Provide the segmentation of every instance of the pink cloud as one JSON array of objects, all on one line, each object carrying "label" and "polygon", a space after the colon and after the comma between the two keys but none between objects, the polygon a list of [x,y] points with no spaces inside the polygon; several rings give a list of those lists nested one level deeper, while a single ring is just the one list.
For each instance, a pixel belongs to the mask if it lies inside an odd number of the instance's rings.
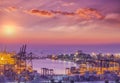
[{"label": "pink cloud", "polygon": [[61,5],[66,7],[75,5],[75,3],[71,2],[69,3],[64,3]]},{"label": "pink cloud", "polygon": [[9,12],[13,12],[18,10],[18,8],[16,7],[10,6],[12,7],[8,7],[4,9],[5,11]]},{"label": "pink cloud", "polygon": [[105,19],[113,19],[111,20],[117,19],[115,20],[119,19],[120,21],[120,14],[118,13],[112,13],[107,15],[106,15]]}]

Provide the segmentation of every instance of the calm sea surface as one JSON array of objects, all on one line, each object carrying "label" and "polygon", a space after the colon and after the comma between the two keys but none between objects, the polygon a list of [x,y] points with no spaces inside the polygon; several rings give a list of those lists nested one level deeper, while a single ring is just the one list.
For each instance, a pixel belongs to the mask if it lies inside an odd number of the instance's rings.
[{"label": "calm sea surface", "polygon": [[[89,53],[93,52],[100,53],[120,53],[120,44],[114,44],[100,45],[32,45],[28,44],[27,47],[27,51],[30,52],[30,51],[39,56],[45,55],[43,56],[50,54],[54,54],[69,53],[73,53],[77,50],[83,50],[83,52]],[[10,45],[0,44],[0,48],[2,51],[5,47],[8,51],[14,51],[18,52],[20,47],[22,46],[18,44],[19,45]]]}]

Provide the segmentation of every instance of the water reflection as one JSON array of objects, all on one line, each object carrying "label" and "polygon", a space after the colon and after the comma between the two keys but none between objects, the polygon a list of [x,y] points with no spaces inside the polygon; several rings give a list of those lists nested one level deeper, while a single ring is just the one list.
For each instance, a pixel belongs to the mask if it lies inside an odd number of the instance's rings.
[{"label": "water reflection", "polygon": [[38,71],[40,74],[40,69],[43,68],[55,69],[54,70],[55,74],[65,74],[65,69],[68,68],[73,67],[77,67],[77,65],[76,64],[72,62],[68,62],[59,60],[54,60],[47,59],[43,60],[33,60],[33,65],[34,69]]}]

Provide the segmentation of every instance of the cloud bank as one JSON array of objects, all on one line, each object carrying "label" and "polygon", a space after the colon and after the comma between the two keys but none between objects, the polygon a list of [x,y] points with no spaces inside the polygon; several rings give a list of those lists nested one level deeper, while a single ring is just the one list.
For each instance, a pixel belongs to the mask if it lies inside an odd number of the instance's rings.
[{"label": "cloud bank", "polygon": [[65,16],[69,16],[76,17],[77,15],[78,18],[85,19],[103,19],[104,17],[105,16],[101,14],[98,10],[91,8],[84,8],[82,9],[78,9],[74,12],[69,12],[65,11],[67,12],[63,11],[53,10],[50,11],[44,10],[32,9],[27,11],[28,14],[39,16],[41,17],[42,16],[49,17],[53,17],[59,15]]}]

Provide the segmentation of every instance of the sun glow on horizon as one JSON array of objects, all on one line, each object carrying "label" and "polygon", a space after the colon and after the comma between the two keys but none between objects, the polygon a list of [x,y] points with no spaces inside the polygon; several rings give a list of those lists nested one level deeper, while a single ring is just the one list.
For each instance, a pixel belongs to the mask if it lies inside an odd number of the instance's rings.
[{"label": "sun glow on horizon", "polygon": [[13,37],[16,35],[17,31],[17,29],[15,25],[4,25],[2,28],[2,32],[4,36]]}]

